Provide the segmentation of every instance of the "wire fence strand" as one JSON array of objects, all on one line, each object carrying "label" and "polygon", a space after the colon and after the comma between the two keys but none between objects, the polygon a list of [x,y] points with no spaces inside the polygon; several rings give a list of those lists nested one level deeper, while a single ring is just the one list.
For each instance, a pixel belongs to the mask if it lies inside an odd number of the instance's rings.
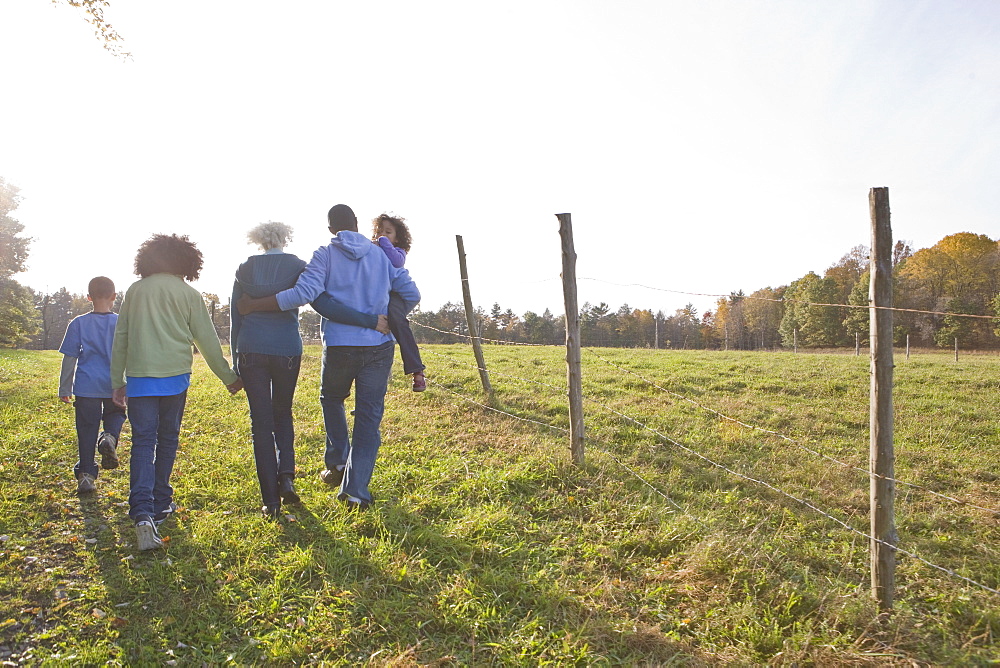
[{"label": "wire fence strand", "polygon": [[[998,316],[967,314],[883,306],[828,303],[814,302],[789,298],[776,298],[758,297],[750,295],[741,295],[739,299],[744,299],[777,303],[794,303],[806,306],[814,306],[859,309],[876,309],[890,311],[959,317],[995,320],[1000,320]],[[732,294],[721,294],[690,292],[651,286],[635,283],[623,284],[597,278],[583,277],[578,277],[578,280],[598,282],[619,287],[638,287],[651,290],[684,295],[723,298],[732,298]]]},{"label": "wire fence strand", "polygon": [[628,368],[621,366],[597,353],[589,348],[584,348],[587,352],[613,367],[638,378],[661,391],[713,414],[720,418],[741,426],[777,437],[797,447],[802,450],[843,467],[863,473],[868,477],[886,480],[908,487],[920,490],[937,497],[959,504],[991,513],[1000,515],[1000,510],[980,505],[941,493],[922,485],[905,481],[894,477],[880,475],[862,467],[839,460],[831,456],[808,447],[797,440],[778,432],[754,425],[748,423],[727,415],[685,396],[663,387]]},{"label": "wire fence strand", "polygon": [[[914,552],[874,537],[870,534],[852,526],[847,522],[825,511],[812,502],[795,496],[766,481],[744,474],[714,460],[692,448],[685,445],[654,428],[633,417],[587,397],[583,397],[585,401],[598,406],[656,435],[663,440],[712,466],[740,479],[759,485],[803,506],[832,521],[848,531],[871,541],[885,546],[901,554],[909,557],[925,565],[990,593],[1000,595],[1000,590],[958,573],[952,569],[936,564]],[[520,416],[483,404],[439,383],[435,383],[435,387],[440,387],[467,402],[508,417],[542,426],[563,433],[569,433],[567,429]],[[655,490],[688,516],[687,512],[661,491],[618,460],[608,451],[602,450],[645,484]],[[690,516],[702,523],[698,518]]]}]

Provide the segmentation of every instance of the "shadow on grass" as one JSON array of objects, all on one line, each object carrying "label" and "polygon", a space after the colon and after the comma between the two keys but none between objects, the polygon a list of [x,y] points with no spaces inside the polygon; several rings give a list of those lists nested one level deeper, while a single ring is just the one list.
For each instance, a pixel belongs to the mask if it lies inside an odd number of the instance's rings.
[{"label": "shadow on grass", "polygon": [[391,501],[355,521],[383,542],[394,543],[403,554],[420,554],[420,561],[434,566],[429,571],[411,574],[403,570],[381,570],[368,588],[378,590],[381,596],[364,602],[368,613],[378,618],[380,626],[391,627],[391,632],[376,632],[364,641],[374,653],[390,644],[405,644],[420,665],[452,660],[460,665],[499,665],[540,661],[572,662],[602,660],[615,664],[710,665],[711,656],[692,648],[692,644],[669,638],[660,629],[637,622],[631,615],[616,616],[559,589],[555,583],[529,575],[533,566],[524,547],[511,552],[501,548],[485,549],[460,537],[444,533],[436,523]]}]

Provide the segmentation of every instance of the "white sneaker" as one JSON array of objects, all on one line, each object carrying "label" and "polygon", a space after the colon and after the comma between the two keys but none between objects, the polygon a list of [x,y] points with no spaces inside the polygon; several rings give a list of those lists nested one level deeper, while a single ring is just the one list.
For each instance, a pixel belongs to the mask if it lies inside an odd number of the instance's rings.
[{"label": "white sneaker", "polygon": [[96,492],[96,484],[94,476],[87,473],[81,473],[78,478],[78,483],[77,494],[90,494]]},{"label": "white sneaker", "polygon": [[138,549],[142,551],[157,549],[163,547],[163,543],[152,520],[149,516],[141,516],[135,525]]}]

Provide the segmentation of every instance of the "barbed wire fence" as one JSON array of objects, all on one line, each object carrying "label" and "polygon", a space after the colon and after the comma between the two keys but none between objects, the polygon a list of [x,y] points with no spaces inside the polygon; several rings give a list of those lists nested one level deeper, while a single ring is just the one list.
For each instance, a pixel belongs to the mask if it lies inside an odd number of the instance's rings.
[{"label": "barbed wire fence", "polygon": [[[851,524],[831,511],[825,510],[816,502],[803,498],[761,478],[745,474],[672,437],[636,416],[616,409],[585,394],[584,399],[587,405],[610,413],[656,436],[662,442],[673,446],[698,460],[731,476],[774,493],[814,512],[853,534],[866,540],[878,542],[933,569],[991,594],[1000,594],[1000,589],[941,565],[911,550],[892,545]],[[639,378],[652,387],[684,401],[720,418],[790,443],[824,460],[835,462],[841,467],[870,475],[869,471],[802,445],[798,440],[774,430],[770,430],[730,416],[670,390],[608,359],[593,349],[584,348],[584,352],[610,367]],[[428,382],[434,387],[442,390],[465,404],[500,416],[536,426],[561,434],[569,434],[567,428],[489,405],[464,393],[457,388],[429,378]],[[710,524],[683,507],[668,494],[625,462],[623,458],[616,456],[607,444],[588,438],[588,446],[598,445],[601,452],[611,458],[613,462],[680,512],[707,528]],[[1000,516],[1000,510],[946,495],[919,484],[893,478],[894,482],[911,487],[946,501]],[[500,371],[494,368],[490,370],[492,376],[506,378],[563,394],[567,391],[567,387]],[[422,352],[455,367],[478,371],[476,364],[458,360],[454,357],[425,348]],[[525,348],[554,347],[535,344],[513,344]],[[452,333],[458,338],[466,335]]]},{"label": "barbed wire fence", "polygon": [[[888,188],[873,188],[869,196],[872,219],[871,297],[868,305],[827,303],[781,298],[767,298],[740,295],[741,298],[824,308],[868,308],[872,354],[871,465],[868,470],[809,447],[797,439],[725,414],[666,388],[588,349],[587,353],[613,368],[638,379],[675,399],[687,402],[721,419],[779,440],[849,471],[866,473],[870,482],[871,506],[871,531],[864,532],[805,498],[792,494],[765,480],[738,471],[671,437],[639,418],[583,396],[578,398],[579,407],[574,406],[574,395],[580,395],[579,322],[577,316],[575,258],[569,214],[557,214],[563,246],[563,277],[566,308],[567,388],[558,390],[568,395],[571,449],[574,463],[582,467],[582,404],[593,405],[654,434],[661,442],[669,444],[717,469],[792,500],[868,540],[871,553],[872,592],[882,609],[892,608],[895,585],[895,561],[898,555],[905,555],[991,593],[1000,593],[991,586],[935,563],[899,546],[895,526],[895,490],[897,484],[955,504],[996,515],[998,510],[897,478],[894,472],[892,386],[892,340],[891,312],[902,312],[996,320],[991,316],[893,307],[887,275],[891,277],[891,263],[885,249],[891,247],[891,230],[888,223]],[[484,339],[474,330],[467,276],[463,266],[463,288],[466,292],[468,332],[442,330],[419,322],[414,324],[445,335],[461,337],[478,346],[482,341],[519,345],[523,343]],[[485,376],[486,364],[477,348],[477,371]],[[726,297],[730,295],[673,291],[692,295]],[[491,388],[487,405],[496,410]],[[543,382],[540,387],[557,388]],[[537,383],[529,379],[520,378],[522,382]]]},{"label": "barbed wire fence", "polygon": [[[423,351],[455,367],[463,366],[478,373],[483,380],[484,401],[468,396],[463,389],[429,376],[428,384],[449,395],[453,406],[472,406],[503,419],[509,419],[569,437],[574,463],[582,467],[583,420],[582,403],[651,435],[657,443],[670,446],[698,462],[763,492],[791,502],[856,536],[868,540],[872,558],[872,593],[883,609],[891,608],[896,557],[902,555],[989,594],[1000,595],[996,585],[936,562],[898,544],[893,507],[896,485],[972,510],[999,517],[1000,509],[934,490],[926,485],[900,479],[892,472],[891,402],[889,406],[889,456],[887,469],[876,468],[874,435],[872,447],[872,467],[866,469],[806,445],[802,440],[730,415],[668,388],[590,348],[579,348],[579,328],[572,332],[573,318],[567,317],[567,385],[559,385],[487,368],[481,350],[476,349],[476,363],[470,364],[427,348]],[[820,503],[804,494],[790,492],[764,476],[739,470],[735,465],[724,463],[689,441],[668,434],[645,417],[635,415],[593,398],[574,386],[580,375],[579,350],[621,375],[637,379],[663,395],[688,404],[718,419],[780,441],[849,472],[864,473],[870,481],[872,522],[870,531],[859,529],[840,513],[822,508]],[[488,384],[488,374],[529,384],[541,391],[567,397],[569,428],[551,423],[529,412],[505,407]],[[621,455],[604,439],[591,436],[586,442],[679,513],[706,528],[711,528],[710,518],[699,517],[680,503],[648,474],[644,475],[628,455]],[[774,298],[740,295],[744,299],[822,308],[867,309],[872,318],[873,376],[876,368],[875,324],[881,313],[915,313],[947,317],[998,320],[994,316],[892,307],[876,300],[867,305],[812,302],[789,298]],[[463,265],[462,277],[467,319],[467,332],[458,327],[448,331],[411,319],[412,325],[473,344],[474,349],[480,343],[531,348],[557,348],[550,344],[484,338],[475,330],[467,275]],[[575,255],[570,238],[569,250],[574,263],[566,264],[567,247],[563,224],[568,222],[568,214],[559,214],[564,245],[564,291],[573,290],[572,299],[566,297],[567,314],[577,315],[575,303]],[[602,281],[614,285],[644,288],[687,295],[728,298],[732,295],[683,291],[638,284],[624,284]],[[577,336],[576,369],[574,373],[572,341]],[[876,505],[884,517],[880,528],[874,514]],[[892,561],[891,570],[878,574],[887,559]],[[581,408],[573,408],[575,390],[580,396]],[[571,288],[566,285],[567,273],[574,278]],[[460,258],[465,261],[460,237],[458,237]],[[888,210],[887,189],[872,189],[885,191],[886,220]],[[879,489],[887,496],[880,499],[876,494]],[[881,506],[883,500],[888,504],[888,514]],[[576,440],[580,442],[580,455],[576,451]],[[873,204],[873,233],[874,237],[875,209]],[[583,278],[588,281],[601,281],[596,278]]]}]

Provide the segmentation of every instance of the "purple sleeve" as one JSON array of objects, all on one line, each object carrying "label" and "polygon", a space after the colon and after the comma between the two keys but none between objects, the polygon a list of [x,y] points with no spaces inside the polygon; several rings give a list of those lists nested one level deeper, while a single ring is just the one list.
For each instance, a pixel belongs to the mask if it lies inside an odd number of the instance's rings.
[{"label": "purple sleeve", "polygon": [[378,244],[390,261],[393,267],[400,268],[404,266],[406,255],[405,251],[396,247],[384,236],[380,236],[377,240]]}]

